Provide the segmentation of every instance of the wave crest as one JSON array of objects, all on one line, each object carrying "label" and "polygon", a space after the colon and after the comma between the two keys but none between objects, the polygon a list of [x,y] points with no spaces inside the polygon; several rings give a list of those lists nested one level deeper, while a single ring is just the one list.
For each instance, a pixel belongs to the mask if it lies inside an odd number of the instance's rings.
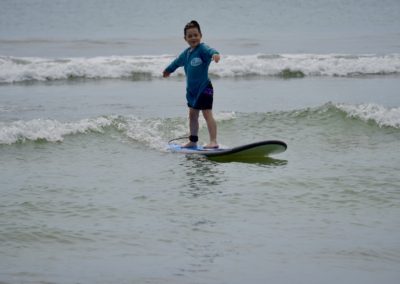
[{"label": "wave crest", "polygon": [[[89,119],[84,119],[74,122],[61,122],[56,120],[42,119],[35,119],[27,121],[0,122],[0,144],[8,144],[23,143],[27,141],[35,141],[62,142],[66,136],[70,135],[92,133],[102,133],[109,129],[113,129],[121,133],[128,138],[150,146],[155,149],[163,149],[165,146],[165,142],[174,137],[185,135],[187,131],[187,123],[186,118],[153,118],[145,119],[134,116],[124,116],[112,115],[110,116],[105,116]],[[216,121],[223,121],[230,120],[235,118],[235,113],[223,112],[215,115]],[[205,122],[202,118],[200,121],[200,127],[207,127]]]},{"label": "wave crest", "polygon": [[63,123],[56,120],[42,119],[36,119],[28,121],[17,121],[9,123],[0,122],[0,144],[5,144],[22,143],[27,140],[34,141],[38,141],[42,140],[52,142],[63,142],[64,136],[82,133],[93,132],[102,132],[104,127],[110,126],[112,123],[111,119],[104,117],[100,117],[95,119],[84,119],[77,122],[69,122]]},{"label": "wave crest", "polygon": [[380,127],[391,127],[395,128],[400,129],[400,107],[394,108],[386,108],[380,105],[374,104],[349,105],[347,104],[337,104],[336,107],[341,111],[345,112],[348,117],[359,119],[366,122],[371,122],[375,123]]},{"label": "wave crest", "polygon": [[279,115],[288,116],[297,119],[305,119],[309,120],[311,118],[315,121],[321,121],[321,123],[326,120],[333,121],[337,120],[338,116],[350,119],[360,120],[366,123],[371,123],[381,128],[390,127],[400,129],[400,107],[389,108],[384,106],[372,103],[355,105],[351,104],[329,102],[321,106],[313,108],[300,109],[287,112],[279,113]]}]

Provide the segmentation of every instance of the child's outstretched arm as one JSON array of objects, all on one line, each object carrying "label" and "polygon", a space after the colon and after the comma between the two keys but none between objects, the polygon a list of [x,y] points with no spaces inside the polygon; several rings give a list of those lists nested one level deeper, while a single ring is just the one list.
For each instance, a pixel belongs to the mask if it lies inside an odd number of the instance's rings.
[{"label": "child's outstretched arm", "polygon": [[210,57],[210,60],[214,60],[217,64],[218,63],[220,59],[220,55],[218,51],[213,48],[212,48],[205,44],[202,45],[203,50],[203,54],[204,52],[209,59]]},{"label": "child's outstretched arm", "polygon": [[185,52],[183,52],[180,56],[175,59],[163,72],[163,77],[165,78],[169,77],[171,73],[172,73],[178,68],[184,66]]}]

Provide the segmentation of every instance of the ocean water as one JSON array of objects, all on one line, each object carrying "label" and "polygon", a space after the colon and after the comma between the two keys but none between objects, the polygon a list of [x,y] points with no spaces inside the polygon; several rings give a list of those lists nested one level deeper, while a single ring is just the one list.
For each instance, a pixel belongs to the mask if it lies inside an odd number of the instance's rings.
[{"label": "ocean water", "polygon": [[[2,0],[0,8],[0,283],[336,283],[399,283],[400,277],[400,92],[400,1],[217,1],[61,1]],[[279,139],[289,144],[286,152],[267,159],[251,162],[219,163],[199,157],[174,154],[167,151],[167,141],[188,133],[184,74],[181,69],[169,79],[162,79],[162,69],[186,47],[182,38],[183,25],[196,18],[202,26],[204,42],[222,52],[221,62],[211,65],[210,74],[215,90],[214,111],[218,126],[218,140],[221,145],[230,146],[267,139]],[[200,120],[200,142],[206,144],[208,136],[205,121]]]}]

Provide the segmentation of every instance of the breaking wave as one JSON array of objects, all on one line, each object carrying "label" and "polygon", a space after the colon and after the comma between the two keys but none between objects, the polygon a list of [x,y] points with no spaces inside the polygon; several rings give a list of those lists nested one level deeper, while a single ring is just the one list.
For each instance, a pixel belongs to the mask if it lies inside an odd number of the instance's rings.
[{"label": "breaking wave", "polygon": [[348,105],[350,104],[336,104],[336,107],[340,110],[346,113],[347,116],[351,118],[359,119],[365,122],[371,122],[376,124],[380,127],[391,127],[395,128],[400,129],[400,107],[394,108],[387,108],[380,105],[374,104]]},{"label": "breaking wave", "polygon": [[[161,149],[165,148],[166,141],[174,137],[185,135],[187,131],[187,123],[186,118],[159,118],[145,119],[134,116],[125,116],[111,115],[79,120],[74,122],[61,122],[57,120],[45,119],[35,119],[27,121],[0,122],[0,144],[7,144],[24,143],[28,141],[62,142],[66,136],[94,133],[103,133],[109,130],[115,130],[122,133],[126,137],[135,141],[146,144],[155,149]],[[227,121],[235,118],[235,113],[228,112],[215,115],[216,121]],[[200,120],[200,127],[205,127],[205,121]]]},{"label": "breaking wave", "polygon": [[[56,120],[44,119],[35,119],[27,121],[0,122],[0,144],[8,144],[23,143],[29,141],[62,142],[66,136],[93,133],[103,133],[109,130],[114,130],[120,132],[124,137],[147,145],[155,149],[164,149],[166,141],[172,138],[187,134],[187,123],[186,118],[149,118],[145,119],[134,116],[125,116],[111,115],[85,119],[73,122],[61,122]],[[381,128],[392,127],[390,128],[400,129],[400,108],[389,108],[374,104],[363,104],[359,105],[328,103],[312,109],[303,109],[280,112],[276,112],[268,113],[268,116],[272,116],[271,122],[275,120],[280,121],[287,119],[289,120],[305,118],[323,122],[328,116],[333,120],[337,119],[336,113],[340,113],[349,119],[356,119]],[[220,122],[238,119],[247,119],[253,114],[243,114],[230,112],[216,113],[216,120]],[[205,122],[201,120],[201,127],[205,128]]]},{"label": "breaking wave", "polygon": [[[225,55],[219,63],[210,65],[210,75],[217,77],[239,77],[257,76],[291,78],[295,78],[307,76],[333,76],[348,77],[372,75],[387,75],[400,73],[400,54],[376,55],[317,54],[255,54],[253,55]],[[46,81],[76,79],[123,79],[146,80],[157,78],[161,78],[162,71],[175,57],[170,55],[161,55],[157,56],[118,56],[83,58],[49,58],[27,57],[12,57],[0,56],[0,84],[31,81]],[[175,74],[182,76],[184,71],[181,67]]]},{"label": "breaking wave", "polygon": [[296,119],[306,118],[307,119],[313,118],[313,121],[323,121],[329,119],[333,121],[337,120],[338,116],[353,120],[358,120],[368,124],[382,128],[391,128],[400,129],[400,107],[389,108],[384,106],[372,103],[355,105],[351,104],[337,103],[332,103],[330,102],[318,107],[302,109],[280,113],[280,115],[285,116],[293,117]]}]

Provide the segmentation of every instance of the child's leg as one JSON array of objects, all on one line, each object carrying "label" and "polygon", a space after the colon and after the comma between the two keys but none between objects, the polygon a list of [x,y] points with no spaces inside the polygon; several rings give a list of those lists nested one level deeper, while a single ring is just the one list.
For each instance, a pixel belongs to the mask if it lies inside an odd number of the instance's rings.
[{"label": "child's leg", "polygon": [[202,110],[203,115],[206,121],[209,133],[210,141],[210,143],[204,147],[209,147],[211,148],[218,147],[217,138],[217,126],[211,109],[206,109],[208,110]]},{"label": "child's leg", "polygon": [[[199,124],[199,120],[198,122],[199,116],[199,110],[191,108],[189,108],[189,121],[190,135],[193,136],[198,136]],[[189,142],[183,145],[183,147],[195,147],[197,144],[197,140],[196,142],[192,141],[189,141]]]}]

